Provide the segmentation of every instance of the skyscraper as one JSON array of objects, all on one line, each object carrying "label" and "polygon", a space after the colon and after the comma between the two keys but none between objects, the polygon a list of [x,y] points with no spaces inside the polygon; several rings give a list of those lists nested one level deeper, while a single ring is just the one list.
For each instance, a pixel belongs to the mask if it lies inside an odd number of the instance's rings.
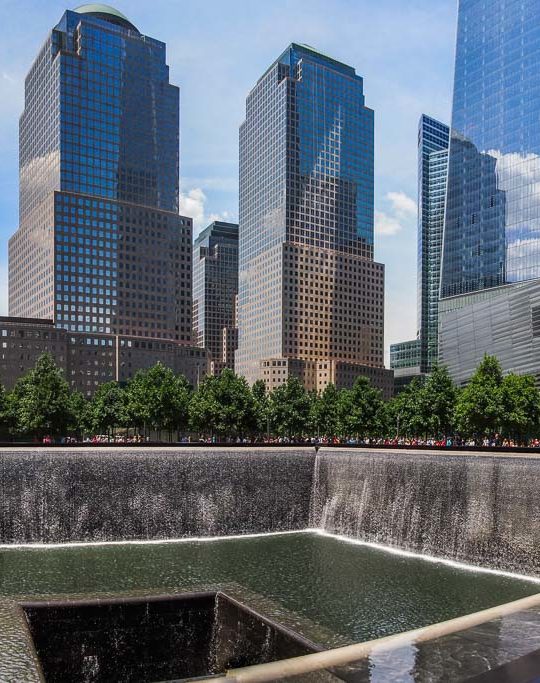
[{"label": "skyscraper", "polygon": [[418,326],[421,345],[421,371],[429,373],[438,358],[438,309],[441,261],[448,165],[449,126],[423,114],[420,118],[418,136],[418,256],[417,265],[418,271],[417,282]]},{"label": "skyscraper", "polygon": [[246,118],[240,129],[239,322],[239,345],[236,369],[251,382],[262,377],[271,388],[292,374],[300,377],[306,386],[317,389],[330,382],[347,386],[360,374],[368,374],[381,388],[390,382],[390,373],[383,369],[384,266],[373,261],[373,111],[364,105],[363,80],[353,68],[304,45],[291,44],[263,75],[246,98]]},{"label": "skyscraper", "polygon": [[440,321],[440,358],[457,381],[466,381],[485,352],[497,355],[505,370],[536,373],[540,377],[540,139],[540,129],[537,124],[540,104],[540,4],[535,0],[492,0],[488,3],[477,0],[461,0],[459,6],[452,123],[449,158],[448,184],[441,282]]},{"label": "skyscraper", "polygon": [[191,219],[178,216],[179,186],[179,89],[170,83],[164,43],[143,35],[123,14],[105,5],[91,4],[65,13],[58,24],[53,28],[33,64],[25,81],[25,108],[20,120],[20,224],[9,245],[9,315],[53,320],[58,327],[75,332],[131,335],[191,342]]},{"label": "skyscraper", "polygon": [[449,130],[448,126],[422,113],[419,121],[418,132],[418,225],[417,254],[417,339],[391,345],[390,354],[391,367],[395,372],[396,387],[407,383],[414,376],[429,373],[438,357],[438,309],[441,259],[448,158]]},{"label": "skyscraper", "polygon": [[210,353],[215,373],[225,367],[234,368],[234,356],[235,344],[230,348],[236,336],[236,300],[238,292],[238,225],[220,221],[214,221],[195,240],[193,248],[193,325],[194,343],[201,347],[205,347]]}]

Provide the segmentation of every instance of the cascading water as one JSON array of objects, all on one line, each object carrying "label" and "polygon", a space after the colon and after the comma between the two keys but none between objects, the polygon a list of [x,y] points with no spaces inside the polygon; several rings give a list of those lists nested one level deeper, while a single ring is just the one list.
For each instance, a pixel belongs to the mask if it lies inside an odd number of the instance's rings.
[{"label": "cascading water", "polygon": [[0,452],[0,544],[15,544],[153,540],[292,531],[313,528],[359,540],[483,566],[540,576],[540,458],[536,457],[345,449],[283,448],[163,449],[4,450]]},{"label": "cascading water", "polygon": [[315,453],[313,449],[230,449],[213,450],[196,449],[108,450],[64,450],[0,451],[0,544],[87,542],[157,539],[261,533],[304,529],[308,526],[310,498]]},{"label": "cascading water", "polygon": [[310,526],[331,533],[429,555],[505,570],[540,575],[540,459],[535,457],[475,455],[450,455],[445,453],[368,451],[323,449],[317,455],[310,513]]}]

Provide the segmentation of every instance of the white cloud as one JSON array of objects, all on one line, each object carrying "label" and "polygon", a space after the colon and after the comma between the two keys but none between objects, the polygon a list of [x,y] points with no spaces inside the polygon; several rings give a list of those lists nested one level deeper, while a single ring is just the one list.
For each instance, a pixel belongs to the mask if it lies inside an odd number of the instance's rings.
[{"label": "white cloud", "polygon": [[388,192],[385,196],[385,200],[390,203],[390,211],[375,211],[375,233],[379,235],[388,236],[396,235],[403,230],[403,224],[416,217],[417,209],[415,201],[403,192]]},{"label": "white cloud", "polygon": [[417,212],[417,205],[415,201],[403,192],[388,192],[386,197],[392,204],[393,209],[396,214],[404,217],[411,216],[416,216]]},{"label": "white cloud", "polygon": [[238,193],[238,179],[235,175],[230,177],[183,177],[182,183],[189,187],[203,187],[207,190],[214,190],[226,192],[231,192]]},{"label": "white cloud", "polygon": [[226,211],[219,213],[211,213],[207,215],[205,211],[205,206],[207,198],[204,192],[201,188],[193,188],[184,193],[180,193],[179,206],[179,214],[193,218],[193,236],[195,237],[208,225],[215,220],[232,221],[232,216]]},{"label": "white cloud", "polygon": [[376,211],[375,214],[375,234],[387,236],[396,234],[402,230],[402,226],[399,220],[394,216],[392,216],[384,212]]},{"label": "white cloud", "polygon": [[201,188],[194,188],[185,193],[180,193],[179,206],[179,214],[192,218],[194,226],[194,233],[197,233],[204,228],[204,207],[206,199],[206,196]]}]

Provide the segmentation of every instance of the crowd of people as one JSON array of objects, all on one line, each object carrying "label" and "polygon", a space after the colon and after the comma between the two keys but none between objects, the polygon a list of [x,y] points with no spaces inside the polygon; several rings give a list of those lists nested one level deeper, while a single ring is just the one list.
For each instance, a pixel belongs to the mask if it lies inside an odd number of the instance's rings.
[{"label": "crowd of people", "polygon": [[80,443],[73,437],[67,436],[56,440],[49,435],[43,437],[42,443],[46,445],[56,444],[65,445],[81,443],[87,445],[116,444],[120,445],[129,444],[153,443],[198,444],[202,443],[211,445],[223,444],[266,445],[292,445],[337,446],[348,445],[352,446],[423,447],[449,448],[455,447],[520,448],[540,448],[540,439],[536,438],[528,441],[518,441],[501,437],[497,435],[491,438],[476,439],[464,439],[458,436],[438,438],[411,438],[405,437],[385,438],[368,438],[362,439],[331,437],[297,437],[293,438],[283,437],[264,436],[255,438],[241,437],[222,439],[217,437],[177,436],[173,439],[159,439],[154,435],[144,436],[138,433],[129,435],[123,433],[114,435],[98,434],[84,437]]}]

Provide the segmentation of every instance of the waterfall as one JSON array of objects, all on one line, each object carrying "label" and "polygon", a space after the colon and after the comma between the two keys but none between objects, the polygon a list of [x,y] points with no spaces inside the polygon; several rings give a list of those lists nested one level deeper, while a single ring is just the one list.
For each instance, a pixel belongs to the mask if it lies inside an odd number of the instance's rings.
[{"label": "waterfall", "polygon": [[456,454],[402,451],[325,449],[318,452],[310,512],[310,525],[330,533],[443,558],[452,559],[494,568],[540,575],[540,459],[535,457]]},{"label": "waterfall", "polygon": [[159,540],[320,529],[333,534],[428,555],[510,571],[540,575],[540,457],[461,454],[442,452],[320,448],[317,454],[313,448],[230,448],[96,449],[16,449],[0,451],[0,544]]},{"label": "waterfall", "polygon": [[87,542],[182,538],[300,530],[308,527],[313,468],[315,453],[312,448],[254,449],[167,449],[122,449],[24,450],[0,451],[0,540],[1,544]]}]

